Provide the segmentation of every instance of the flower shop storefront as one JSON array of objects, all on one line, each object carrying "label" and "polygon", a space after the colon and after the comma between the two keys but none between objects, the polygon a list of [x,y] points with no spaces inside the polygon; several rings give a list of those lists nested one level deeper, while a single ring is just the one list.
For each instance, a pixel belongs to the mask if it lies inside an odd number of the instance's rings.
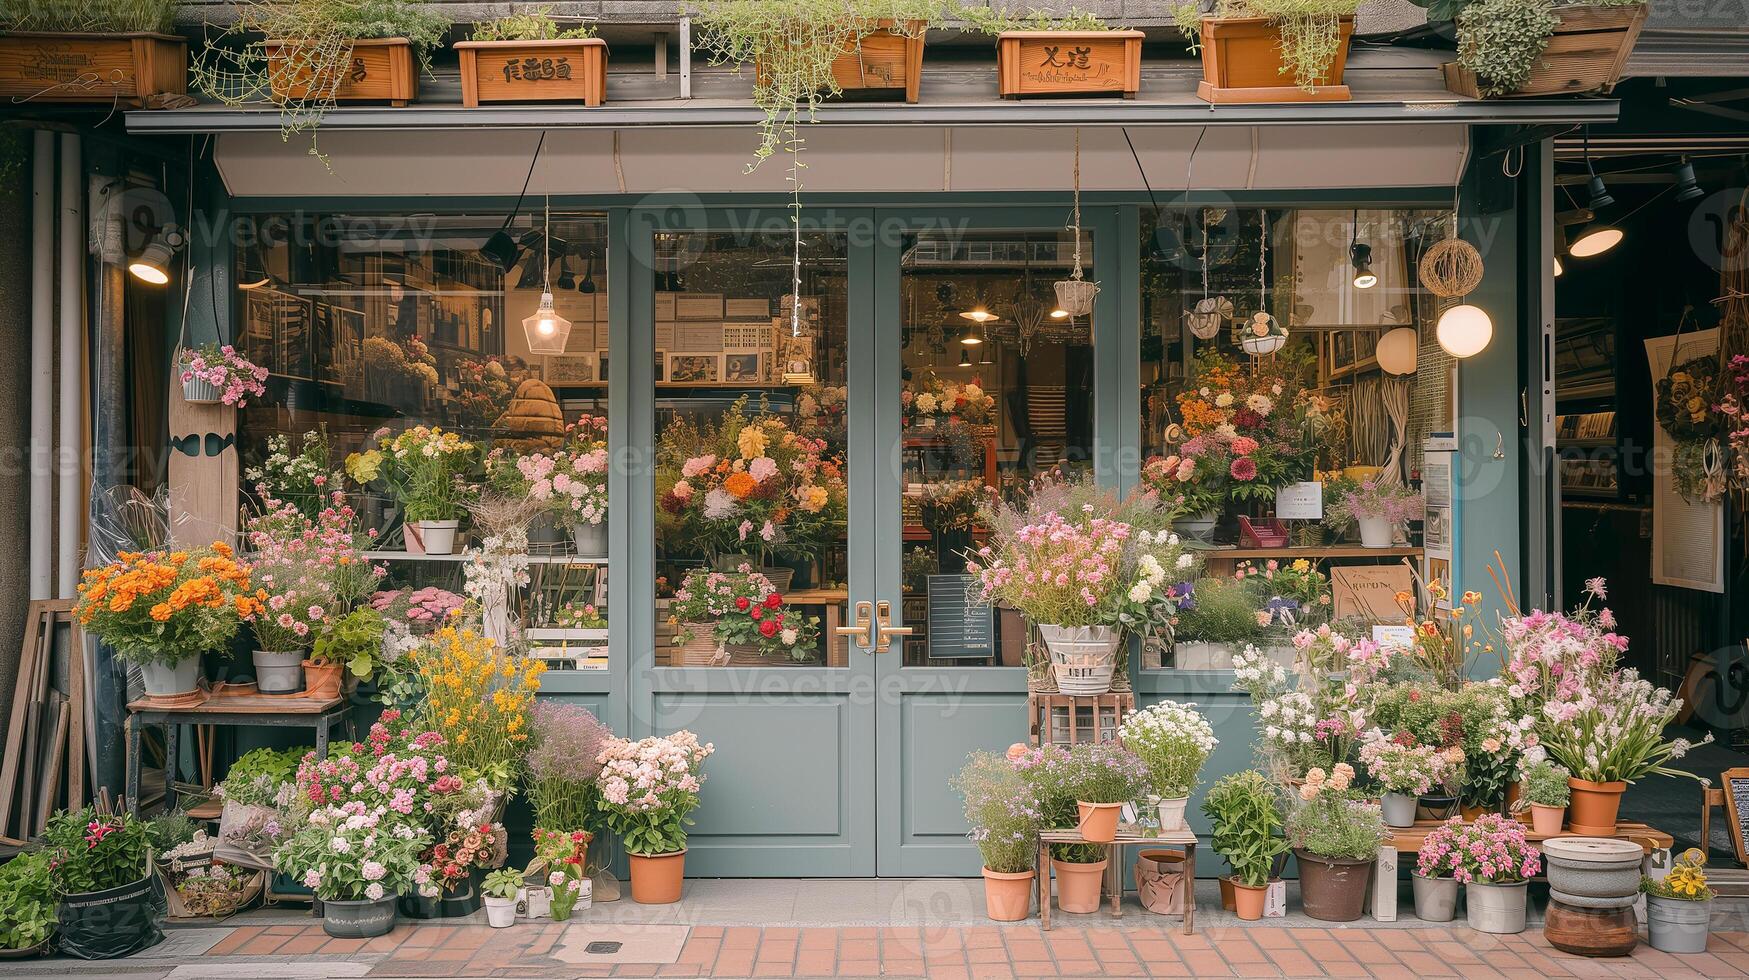
[{"label": "flower shop storefront", "polygon": [[[470,597],[488,608],[486,628],[546,662],[540,696],[584,706],[624,736],[689,730],[714,744],[711,778],[687,841],[689,874],[711,876],[972,876],[979,866],[952,778],[973,750],[999,750],[1036,734],[1027,694],[1057,682],[1023,615],[979,599],[994,502],[1026,500],[1042,477],[1170,500],[1178,515],[1160,589],[1179,610],[1171,629],[1147,629],[1121,656],[1114,685],[1142,706],[1165,697],[1198,703],[1220,740],[1208,774],[1245,769],[1261,729],[1231,659],[1250,644],[1281,661],[1300,626],[1339,619],[1401,625],[1395,593],[1487,588],[1495,550],[1515,577],[1523,555],[1519,416],[1528,168],[1514,180],[1475,151],[1469,125],[1184,126],[886,129],[816,126],[800,211],[792,211],[780,161],[743,175],[740,130],[672,128],[351,131],[329,122],[320,159],[286,151],[275,132],[223,132],[212,146],[205,202],[228,234],[193,236],[189,338],[226,341],[268,373],[265,394],[234,415],[240,491],[294,500],[342,486],[375,534],[368,555],[403,594],[402,619]],[[1487,275],[1443,296],[1427,287],[1421,263],[1455,232],[1479,245]],[[458,458],[433,488],[409,477],[431,445]],[[1493,336],[1460,330],[1458,305],[1485,311]],[[479,491],[539,504],[498,514]]]}]

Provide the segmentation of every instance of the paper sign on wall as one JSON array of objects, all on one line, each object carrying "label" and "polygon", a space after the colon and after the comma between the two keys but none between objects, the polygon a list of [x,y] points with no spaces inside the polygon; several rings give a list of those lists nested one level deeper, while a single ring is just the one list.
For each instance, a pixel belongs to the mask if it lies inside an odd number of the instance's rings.
[{"label": "paper sign on wall", "polygon": [[1278,489],[1275,501],[1275,516],[1280,519],[1322,520],[1323,516],[1323,487],[1320,483],[1308,481],[1284,486]]},{"label": "paper sign on wall", "polygon": [[1399,592],[1413,591],[1413,576],[1409,569],[1401,565],[1340,565],[1331,568],[1331,584],[1335,607],[1334,612],[1335,619],[1361,618],[1374,622],[1400,622],[1405,614],[1395,598]]}]

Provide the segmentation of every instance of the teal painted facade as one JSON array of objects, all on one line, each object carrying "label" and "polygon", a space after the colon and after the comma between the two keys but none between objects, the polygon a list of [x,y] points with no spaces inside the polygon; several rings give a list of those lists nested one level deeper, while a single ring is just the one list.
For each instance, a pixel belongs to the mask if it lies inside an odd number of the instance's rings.
[{"label": "teal painted facade", "polygon": [[[999,749],[1027,737],[1025,679],[1021,668],[906,667],[853,648],[848,668],[790,668],[779,672],[655,667],[654,334],[652,236],[666,230],[713,230],[734,221],[788,220],[785,198],[736,197],[677,200],[553,197],[553,209],[604,211],[609,224],[610,438],[613,455],[609,618],[611,669],[598,672],[548,673],[543,693],[587,705],[622,734],[634,737],[688,727],[717,746],[690,843],[688,873],[700,876],[912,876],[977,874],[978,861],[948,779],[973,749]],[[1520,363],[1518,209],[1512,207],[1464,229],[1467,237],[1487,226],[1511,231],[1487,240],[1488,279],[1472,300],[1492,313],[1496,335],[1487,351],[1458,368],[1458,410],[1463,458],[1457,525],[1459,587],[1493,593],[1486,567],[1497,548],[1516,575],[1520,551]],[[850,236],[850,458],[856,462],[850,500],[850,594],[900,605],[899,473],[894,451],[899,435],[899,235]],[[1084,195],[1083,221],[1096,242],[1092,277],[1104,284],[1094,316],[1096,469],[1101,479],[1121,489],[1133,484],[1140,461],[1141,219],[1150,204],[1138,193]],[[807,197],[802,217],[811,229],[867,225],[882,232],[949,220],[972,230],[1061,228],[1070,203],[1067,195],[937,195],[859,200],[842,195]],[[1211,717],[1220,743],[1204,781],[1251,764],[1255,719],[1227,671],[1142,671],[1132,656],[1132,682],[1141,703],[1167,698],[1196,702]],[[1450,207],[1450,187],[1408,192],[1332,191],[1266,195],[1174,196],[1166,205]],[[353,212],[508,211],[514,198],[450,200],[222,199],[208,205],[235,213],[330,209]],[[229,246],[198,242],[189,336],[199,339],[232,330]],[[1193,799],[1191,825],[1206,831]],[[1498,433],[1505,458],[1493,458]]]}]

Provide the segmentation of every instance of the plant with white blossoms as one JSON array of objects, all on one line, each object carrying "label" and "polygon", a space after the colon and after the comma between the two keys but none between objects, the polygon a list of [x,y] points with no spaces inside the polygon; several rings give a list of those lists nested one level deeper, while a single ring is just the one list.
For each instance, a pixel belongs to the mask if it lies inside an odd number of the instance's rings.
[{"label": "plant with white blossoms", "polygon": [[1267,699],[1256,705],[1259,719],[1263,725],[1264,747],[1291,759],[1305,757],[1314,751],[1317,740],[1316,727],[1320,719],[1313,699],[1303,691],[1291,690]]},{"label": "plant with white blossoms", "polygon": [[1287,690],[1289,685],[1287,670],[1282,664],[1249,643],[1243,651],[1233,657],[1232,664],[1235,675],[1234,686],[1250,695],[1253,702],[1259,705]]},{"label": "plant with white blossoms", "polygon": [[1120,737],[1124,746],[1143,760],[1153,793],[1163,799],[1178,799],[1187,797],[1194,786],[1200,769],[1218,742],[1208,721],[1193,705],[1166,700],[1131,714],[1121,726]]},{"label": "plant with white blossoms", "polygon": [[[1576,691],[1571,698],[1549,700],[1538,723],[1540,740],[1549,755],[1576,779],[1593,782],[1632,782],[1649,775],[1700,777],[1668,767],[1666,763],[1683,757],[1694,744],[1685,739],[1665,740],[1663,731],[1678,717],[1683,701],[1640,678],[1636,670],[1628,669],[1608,675]],[[1712,741],[1710,733],[1702,744]]]},{"label": "plant with white blossoms", "polygon": [[627,852],[636,855],[670,854],[686,848],[686,827],[692,823],[688,814],[700,804],[700,791],[704,776],[700,766],[715,749],[711,743],[701,743],[693,733],[683,730],[666,737],[650,737],[635,742],[622,739],[610,741],[597,758],[603,766],[596,778],[607,826],[620,836]]},{"label": "plant with white blossoms", "polygon": [[413,818],[402,817],[382,805],[371,809],[359,799],[341,805],[318,808],[310,813],[303,827],[279,846],[274,855],[275,867],[310,888],[321,901],[379,901],[415,891],[420,875],[419,852],[431,845],[431,838]]}]

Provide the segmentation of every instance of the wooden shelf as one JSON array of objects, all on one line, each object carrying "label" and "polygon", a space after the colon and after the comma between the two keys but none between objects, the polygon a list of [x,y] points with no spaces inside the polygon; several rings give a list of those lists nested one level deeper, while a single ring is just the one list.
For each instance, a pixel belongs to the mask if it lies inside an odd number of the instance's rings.
[{"label": "wooden shelf", "polygon": [[[464,552],[441,555],[432,555],[399,551],[370,551],[362,553],[364,558],[371,561],[449,562],[458,563],[468,561],[470,556]],[[605,566],[609,560],[604,557],[586,557],[562,555],[529,554],[528,558],[531,564],[577,566]]]},{"label": "wooden shelf", "polygon": [[1295,559],[1303,558],[1312,559],[1378,557],[1420,557],[1425,549],[1415,546],[1395,546],[1388,548],[1371,548],[1355,545],[1339,545],[1324,547],[1244,548],[1220,546],[1197,548],[1202,557],[1235,560],[1280,558]]}]

